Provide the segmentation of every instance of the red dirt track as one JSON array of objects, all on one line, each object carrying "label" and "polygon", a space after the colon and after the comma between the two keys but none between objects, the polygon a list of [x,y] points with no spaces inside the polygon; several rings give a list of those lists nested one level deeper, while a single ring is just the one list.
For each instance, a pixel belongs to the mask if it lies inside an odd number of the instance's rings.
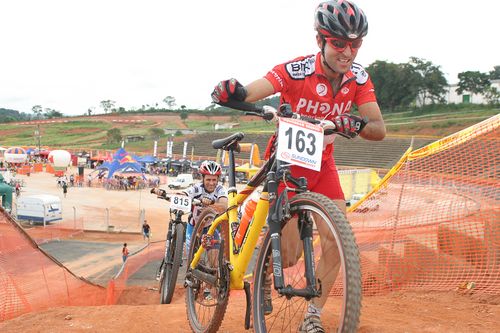
[{"label": "red dirt track", "polygon": [[[383,296],[364,297],[363,308],[359,332],[366,333],[435,332],[498,332],[500,317],[499,297],[476,299],[471,296],[460,294],[456,292],[404,293],[398,292]],[[153,305],[159,300],[158,292],[144,287],[134,287],[129,289],[121,296],[120,303],[133,305],[125,305],[86,307],[59,307],[36,313],[30,313],[0,324],[0,332],[152,332],[190,332],[185,310],[183,288],[179,287],[171,305]],[[244,295],[240,292],[232,292],[230,302],[220,332],[245,332],[243,325],[244,307]]]}]

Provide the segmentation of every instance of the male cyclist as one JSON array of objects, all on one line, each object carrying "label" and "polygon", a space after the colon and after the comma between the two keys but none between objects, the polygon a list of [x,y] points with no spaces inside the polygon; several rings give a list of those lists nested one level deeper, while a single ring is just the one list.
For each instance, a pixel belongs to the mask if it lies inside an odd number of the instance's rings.
[{"label": "male cyclist", "polygon": [[226,188],[219,183],[219,178],[222,173],[222,169],[220,165],[213,161],[205,161],[200,165],[199,172],[202,176],[202,182],[195,184],[185,190],[181,191],[192,199],[197,199],[201,201],[203,207],[193,206],[191,214],[189,218],[186,230],[186,247],[189,251],[191,239],[196,220],[204,207],[212,205],[216,205],[226,209],[228,204],[228,196]]},{"label": "male cyclist", "polygon": [[[188,252],[190,248],[191,239],[196,220],[203,208],[211,205],[215,205],[224,209],[226,209],[228,204],[228,196],[227,191],[223,186],[218,183],[220,175],[222,174],[222,169],[220,165],[213,161],[205,161],[200,165],[199,172],[202,176],[202,182],[195,184],[180,192],[193,199],[197,199],[201,201],[202,207],[193,205],[191,213],[188,219],[186,230],[186,248]],[[163,263],[159,268],[157,274],[157,280],[159,280]]]},{"label": "male cyclist", "polygon": [[[300,57],[276,66],[263,77],[244,87],[235,79],[221,81],[215,88],[212,94],[213,101],[222,105],[229,100],[254,102],[279,92],[281,103],[290,104],[294,112],[324,120],[323,124],[353,138],[358,135],[367,140],[381,140],[385,137],[386,129],[374,91],[374,87],[368,73],[354,61],[368,30],[367,18],[363,11],[352,2],[345,0],[320,2],[315,12],[316,41],[320,51],[316,54]],[[326,195],[333,200],[345,214],[346,206],[333,156],[333,143],[335,135],[325,136],[325,145],[323,150],[321,171],[315,171],[296,166],[290,167],[293,177],[306,177],[308,181],[308,190]],[[318,264],[317,276],[322,282],[323,295],[310,301],[303,324],[299,327],[299,332],[324,332],[320,318],[321,312],[339,270],[340,262],[336,246],[328,246],[333,240],[325,236],[321,243],[323,253]],[[296,222],[290,221],[282,231],[283,249],[283,263],[285,267],[294,264],[302,249],[286,245],[293,243],[290,239],[299,239]],[[269,292],[270,288],[266,288],[265,311],[269,313],[273,310]],[[362,116],[368,118],[368,124],[363,128],[358,128],[355,124],[360,122]],[[357,105],[357,110],[361,117],[350,114],[353,104]],[[320,227],[319,234],[330,234],[322,231]]]}]

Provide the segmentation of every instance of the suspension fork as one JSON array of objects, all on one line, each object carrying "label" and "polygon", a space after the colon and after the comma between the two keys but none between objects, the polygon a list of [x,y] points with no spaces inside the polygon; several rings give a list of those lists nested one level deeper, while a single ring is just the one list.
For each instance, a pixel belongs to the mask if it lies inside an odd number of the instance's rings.
[{"label": "suspension fork", "polygon": [[309,212],[300,211],[298,214],[298,226],[300,234],[300,237],[303,243],[304,257],[305,271],[305,275],[307,283],[307,287],[313,290],[317,289],[316,288],[316,283],[315,270],[314,259],[313,236],[313,222]]},{"label": "suspension fork", "polygon": [[314,262],[313,239],[313,222],[309,212],[298,212],[298,226],[301,240],[303,243],[304,253],[305,275],[307,284],[306,288],[300,289],[296,289],[289,285],[285,286],[282,262],[281,249],[281,223],[284,218],[289,218],[287,210],[283,211],[283,206],[288,203],[288,194],[286,188],[278,197],[277,192],[278,187],[276,173],[271,170],[267,177],[270,205],[268,218],[268,222],[270,229],[272,261],[274,281],[274,287],[280,295],[284,295],[288,298],[295,296],[304,297],[307,301],[312,298],[321,296],[321,282],[318,290],[316,287],[316,282]]},{"label": "suspension fork", "polygon": [[282,262],[281,251],[281,221],[278,216],[279,202],[277,196],[278,188],[277,177],[275,171],[270,171],[267,176],[267,184],[269,192],[269,202],[270,204],[268,218],[268,223],[270,232],[272,253],[272,261],[274,281],[274,288],[279,291],[284,288],[284,282]]}]

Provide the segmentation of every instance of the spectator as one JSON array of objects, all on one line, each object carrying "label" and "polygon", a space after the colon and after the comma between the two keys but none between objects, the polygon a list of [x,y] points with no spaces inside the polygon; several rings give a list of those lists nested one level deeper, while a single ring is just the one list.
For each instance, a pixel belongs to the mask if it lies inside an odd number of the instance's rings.
[{"label": "spectator", "polygon": [[63,182],[63,185],[62,185],[64,197],[66,198],[68,187],[67,183],[65,182]]},{"label": "spectator", "polygon": [[149,243],[150,239],[150,227],[146,220],[145,219],[142,227],[144,240],[147,238]]},{"label": "spectator", "polygon": [[127,243],[125,243],[123,244],[122,253],[122,259],[124,263],[127,260],[129,253],[127,246]]}]

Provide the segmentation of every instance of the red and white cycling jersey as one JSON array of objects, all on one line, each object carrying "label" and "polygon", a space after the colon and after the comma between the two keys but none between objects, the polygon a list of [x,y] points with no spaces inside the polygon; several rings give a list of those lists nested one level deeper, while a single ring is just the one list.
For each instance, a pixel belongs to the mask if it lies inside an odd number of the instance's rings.
[{"label": "red and white cycling jersey", "polygon": [[[281,92],[281,103],[289,103],[295,112],[312,117],[331,120],[341,114],[350,112],[353,104],[360,105],[370,102],[376,102],[373,84],[367,72],[359,64],[353,63],[350,71],[344,74],[339,91],[334,96],[332,87],[321,66],[321,53],[314,55],[299,57],[291,61],[276,66],[264,76],[273,85],[275,93]],[[333,143],[323,151],[323,161],[333,155]]]}]

